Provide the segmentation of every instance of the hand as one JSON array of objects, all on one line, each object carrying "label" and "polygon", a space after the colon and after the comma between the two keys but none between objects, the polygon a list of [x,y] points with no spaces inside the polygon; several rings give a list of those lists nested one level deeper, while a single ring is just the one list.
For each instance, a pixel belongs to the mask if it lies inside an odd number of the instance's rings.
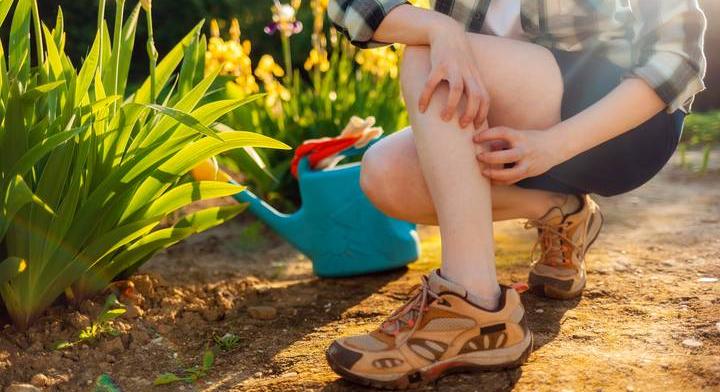
[{"label": "hand", "polygon": [[430,44],[432,68],[419,101],[419,109],[421,113],[425,112],[436,89],[441,82],[447,81],[450,89],[447,103],[441,115],[443,120],[447,122],[453,119],[463,95],[466,97],[467,105],[459,123],[462,129],[473,123],[476,130],[480,128],[486,119],[489,108],[489,95],[483,83],[474,57],[472,49],[464,29],[456,22],[448,17],[448,21],[439,24],[430,34]]},{"label": "hand", "polygon": [[[494,147],[489,151],[482,151],[477,154],[477,160],[487,165],[482,173],[495,184],[508,185],[513,184],[523,179],[540,175],[546,172],[563,161],[559,142],[551,131],[528,130],[520,131],[505,127],[496,127],[477,133],[472,140],[476,143],[484,145],[489,144]],[[515,164],[511,167],[504,167],[508,164]],[[498,150],[497,146],[505,146]]]}]

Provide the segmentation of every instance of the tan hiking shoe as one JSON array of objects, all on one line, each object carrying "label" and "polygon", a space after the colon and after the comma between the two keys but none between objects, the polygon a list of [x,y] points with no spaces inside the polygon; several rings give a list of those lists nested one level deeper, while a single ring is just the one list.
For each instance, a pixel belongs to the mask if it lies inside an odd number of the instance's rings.
[{"label": "tan hiking shoe", "polygon": [[[585,195],[580,198],[581,205],[580,209],[574,213],[565,215],[559,207],[552,208],[542,219],[526,222],[526,228],[538,228],[538,239],[533,250],[533,265],[529,275],[528,284],[533,291],[554,299],[569,299],[581,295],[586,283],[585,256],[588,250],[599,235],[603,222],[603,217],[598,206],[589,196]],[[539,258],[534,258],[538,244],[541,252]]]},{"label": "tan hiking shoe", "polygon": [[416,295],[378,328],[369,334],[341,338],[332,343],[326,353],[327,360],[333,370],[347,380],[368,386],[393,389],[405,389],[433,381],[450,372],[479,369],[490,370],[517,367],[524,363],[532,350],[532,336],[526,324],[524,309],[516,290],[502,286],[498,309],[488,310],[475,306],[466,299],[467,293],[462,287],[444,279],[436,271],[423,278],[423,283]]}]

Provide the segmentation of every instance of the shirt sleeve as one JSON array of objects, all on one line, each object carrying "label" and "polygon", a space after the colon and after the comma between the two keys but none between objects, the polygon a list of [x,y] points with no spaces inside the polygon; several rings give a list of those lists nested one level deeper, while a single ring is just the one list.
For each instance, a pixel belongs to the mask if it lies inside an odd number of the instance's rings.
[{"label": "shirt sleeve", "polygon": [[329,0],[327,11],[332,24],[349,39],[352,44],[361,48],[371,48],[389,45],[389,43],[384,43],[373,40],[373,35],[389,12],[396,7],[405,4],[410,4],[408,0]]},{"label": "shirt sleeve", "polygon": [[667,112],[673,112],[677,110],[689,111],[695,95],[705,89],[704,79],[707,63],[703,50],[704,38],[707,22],[697,0],[635,0],[633,5],[636,16],[640,23],[635,42],[637,58],[635,66],[630,73],[630,77],[638,77],[646,81],[656,92],[667,105]]}]

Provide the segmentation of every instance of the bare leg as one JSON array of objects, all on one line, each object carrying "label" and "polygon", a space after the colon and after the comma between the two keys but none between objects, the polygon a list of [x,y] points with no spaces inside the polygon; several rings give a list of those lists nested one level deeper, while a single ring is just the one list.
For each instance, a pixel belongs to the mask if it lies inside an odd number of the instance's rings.
[{"label": "bare leg", "polygon": [[[427,112],[421,114],[417,109],[417,102],[430,69],[429,52],[426,47],[407,47],[405,53],[401,81],[410,116],[421,176],[415,176],[416,184],[421,183],[417,177],[424,178],[426,194],[432,202],[443,241],[443,275],[467,288],[473,300],[481,305],[493,306],[500,291],[496,279],[492,230],[493,213],[491,184],[480,173],[481,167],[475,159],[475,148],[471,142],[473,131],[460,129],[456,119],[450,122],[441,121],[440,114],[448,93],[447,86],[442,86],[436,94]],[[562,85],[556,64],[548,52],[538,46],[476,35],[472,35],[476,55],[492,98],[490,121],[494,124],[536,128],[551,125],[559,120],[559,104],[562,94]],[[362,184],[366,190],[373,188],[369,180],[373,158],[379,153],[369,153],[366,159]],[[509,105],[512,100],[521,109],[516,110],[515,123],[503,123],[504,117],[511,118],[498,109]],[[531,105],[549,105],[549,109],[535,110]],[[531,121],[536,110],[544,116]],[[504,85],[498,81],[502,76],[510,82]],[[407,195],[413,190],[405,188],[402,192]],[[493,58],[496,64],[485,60]]]},{"label": "bare leg", "polygon": [[[412,128],[408,127],[385,138],[366,153],[363,164],[361,183],[365,192],[375,205],[386,214],[398,219],[428,225],[437,225],[438,221],[434,204],[421,170]],[[492,185],[491,191],[493,221],[517,219],[538,219],[554,206],[562,204],[567,196],[539,190],[526,189],[515,186]]]}]

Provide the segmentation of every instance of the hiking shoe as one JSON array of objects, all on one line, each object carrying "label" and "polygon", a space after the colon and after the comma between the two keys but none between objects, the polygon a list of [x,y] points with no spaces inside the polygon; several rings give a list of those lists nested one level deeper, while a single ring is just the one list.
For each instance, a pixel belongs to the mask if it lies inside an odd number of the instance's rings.
[{"label": "hiking shoe", "polygon": [[437,379],[448,373],[469,370],[490,370],[518,367],[526,361],[532,349],[532,335],[527,326],[524,309],[518,293],[510,287],[502,287],[498,308],[494,310],[485,309],[468,302],[466,290],[440,276],[438,270],[423,278],[422,285],[410,301],[390,316],[379,328],[368,334],[341,338],[332,343],[326,352],[327,361],[333,370],[348,381],[379,388],[402,389],[419,386]]},{"label": "hiking shoe", "polygon": [[[538,238],[532,252],[533,265],[529,275],[528,283],[532,291],[556,299],[569,299],[581,295],[586,283],[585,256],[588,250],[600,233],[603,222],[603,217],[598,206],[588,195],[580,197],[581,206],[576,212],[565,215],[560,207],[553,207],[546,215],[538,220],[526,222],[526,228],[537,228]],[[534,258],[539,244],[540,251],[539,258]]]}]

